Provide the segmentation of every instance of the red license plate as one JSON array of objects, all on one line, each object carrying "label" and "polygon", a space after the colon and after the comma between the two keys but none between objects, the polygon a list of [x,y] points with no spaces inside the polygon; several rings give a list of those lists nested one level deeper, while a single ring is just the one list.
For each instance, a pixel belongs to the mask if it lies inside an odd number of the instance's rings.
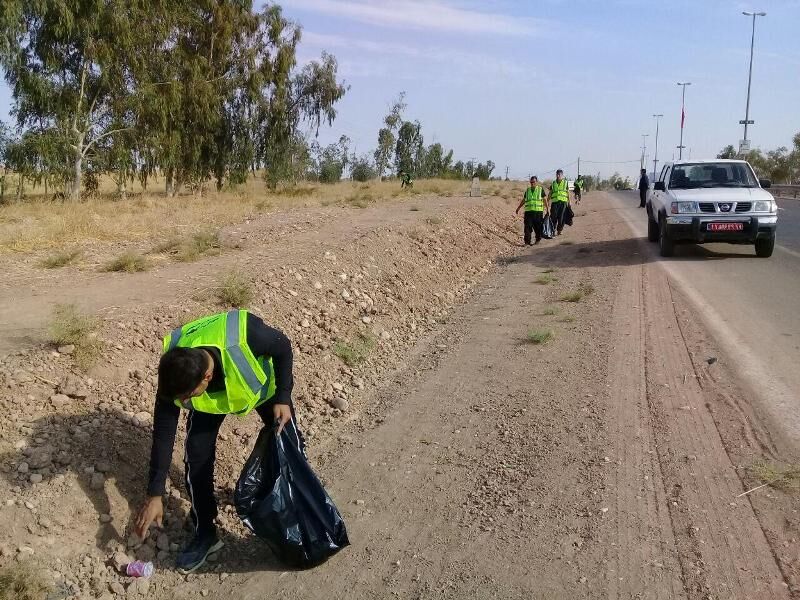
[{"label": "red license plate", "polygon": [[743,231],[744,225],[743,223],[710,223],[706,226],[709,231]]}]

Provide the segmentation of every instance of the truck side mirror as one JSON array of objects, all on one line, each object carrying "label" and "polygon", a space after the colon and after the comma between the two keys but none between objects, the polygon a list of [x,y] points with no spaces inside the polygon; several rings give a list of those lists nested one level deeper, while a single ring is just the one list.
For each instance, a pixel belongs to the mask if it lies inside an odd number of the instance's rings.
[{"label": "truck side mirror", "polygon": [[658,191],[666,191],[665,183],[662,181],[656,181],[654,185],[654,189]]},{"label": "truck side mirror", "polygon": [[761,187],[765,189],[767,189],[771,187],[771,180],[767,179],[760,179],[759,182]]}]

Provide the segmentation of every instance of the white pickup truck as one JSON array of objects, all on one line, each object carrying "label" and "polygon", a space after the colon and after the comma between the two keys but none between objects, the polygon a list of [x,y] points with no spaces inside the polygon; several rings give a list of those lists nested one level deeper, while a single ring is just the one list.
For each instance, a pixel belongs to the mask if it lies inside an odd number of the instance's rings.
[{"label": "white pickup truck", "polygon": [[691,243],[724,242],[736,244],[754,244],[757,257],[768,257],[772,255],[775,243],[777,220],[777,205],[772,195],[764,189],[771,186],[769,179],[758,180],[748,162],[741,160],[716,159],[684,161],[665,164],[647,196],[648,240],[659,243],[661,256],[672,256],[676,243],[687,242]]}]

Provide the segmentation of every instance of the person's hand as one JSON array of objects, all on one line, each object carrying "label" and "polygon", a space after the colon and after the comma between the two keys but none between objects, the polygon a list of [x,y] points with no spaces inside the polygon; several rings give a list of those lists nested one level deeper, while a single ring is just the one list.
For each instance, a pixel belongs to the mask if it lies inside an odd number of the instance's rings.
[{"label": "person's hand", "polygon": [[162,522],[164,513],[162,496],[150,496],[144,503],[138,513],[135,524],[135,533],[143,540],[151,524],[155,521],[158,527],[162,527]]},{"label": "person's hand", "polygon": [[282,404],[275,404],[273,407],[273,414],[275,422],[278,423],[277,435],[280,435],[286,423],[288,423],[292,418],[290,406]]}]

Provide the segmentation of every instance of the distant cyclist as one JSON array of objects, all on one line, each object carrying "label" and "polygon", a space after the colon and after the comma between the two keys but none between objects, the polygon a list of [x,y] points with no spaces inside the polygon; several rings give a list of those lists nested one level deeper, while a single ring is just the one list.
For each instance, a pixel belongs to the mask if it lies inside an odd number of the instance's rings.
[{"label": "distant cyclist", "polygon": [[413,187],[413,180],[410,174],[404,171],[400,171],[399,175],[401,180],[401,189],[407,187]]}]

